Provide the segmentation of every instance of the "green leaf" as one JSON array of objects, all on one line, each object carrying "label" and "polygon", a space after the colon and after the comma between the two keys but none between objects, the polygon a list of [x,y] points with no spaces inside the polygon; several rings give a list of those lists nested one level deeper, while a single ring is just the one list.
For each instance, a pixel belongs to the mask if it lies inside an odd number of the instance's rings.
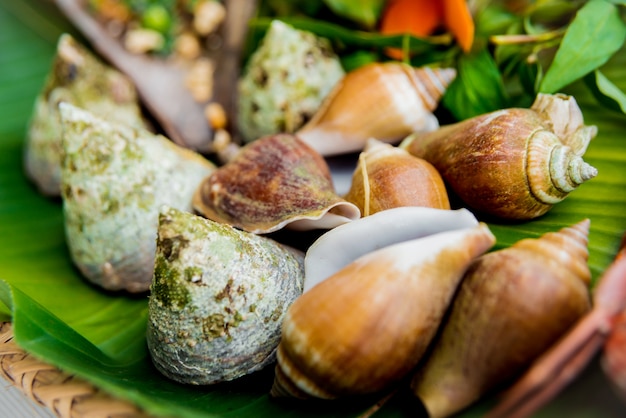
[{"label": "green leaf", "polygon": [[385,4],[385,0],[323,0],[333,12],[339,16],[347,18],[357,22],[367,28],[373,28],[377,22]]},{"label": "green leaf", "polygon": [[[384,48],[389,47],[402,48],[407,37],[406,35],[382,35],[376,32],[359,31],[348,29],[338,24],[328,22],[309,18],[297,17],[285,17],[280,20],[298,29],[311,32],[321,37],[327,38],[337,45],[358,48]],[[408,50],[413,54],[417,54],[426,52],[435,48],[451,44],[451,37],[446,35],[424,38],[420,38],[413,36],[408,36]],[[255,19],[250,22],[250,26],[253,31],[264,32],[270,25],[273,18],[264,17]]]},{"label": "green leaf", "polygon": [[[360,415],[373,400],[321,403],[277,402],[269,399],[267,394],[273,378],[272,368],[231,383],[205,387],[182,386],[162,377],[152,365],[145,349],[146,297],[105,293],[85,282],[71,263],[64,239],[61,201],[41,197],[24,177],[22,167],[22,147],[28,121],[35,98],[41,88],[52,59],[57,38],[65,24],[54,11],[46,8],[49,2],[40,2],[26,13],[9,14],[9,10],[22,7],[30,2],[0,2],[0,128],[0,280],[0,314],[12,318],[17,343],[31,353],[54,365],[84,378],[117,397],[128,399],[155,415],[183,417],[281,417],[348,417]],[[585,87],[577,83],[565,91],[576,96],[588,123],[598,125],[599,133],[588,149],[586,159],[599,170],[599,176],[582,186],[544,216],[534,221],[518,224],[488,224],[498,239],[498,247],[505,247],[523,238],[532,237],[569,225],[587,217],[591,219],[589,264],[595,281],[614,257],[626,225],[626,171],[626,143],[623,139],[626,116],[615,112],[606,112]],[[620,406],[596,365],[592,373],[588,373],[536,417],[567,416],[573,418],[593,416],[619,416]],[[603,71],[621,91],[626,89],[626,51],[622,51],[603,67]],[[419,416],[418,409],[403,409],[402,405],[392,402],[374,416],[383,417]],[[461,416],[481,416],[481,405],[464,412]],[[38,15],[39,5],[47,12]]]},{"label": "green leaf", "polygon": [[584,79],[587,85],[591,90],[596,98],[607,107],[619,112],[626,113],[626,94],[608,79],[600,70],[597,70],[592,73],[588,74]]},{"label": "green leaf", "polygon": [[579,11],[569,26],[555,56],[554,60],[546,72],[540,86],[540,91],[546,93],[554,93],[602,65],[617,51],[621,48],[626,37],[626,27],[616,6],[604,0],[592,0],[585,4]]},{"label": "green leaf", "polygon": [[505,107],[506,97],[503,84],[499,70],[492,57],[485,48],[478,52],[461,56],[458,61],[457,76],[448,88],[443,99],[443,105],[459,120],[465,119]]}]

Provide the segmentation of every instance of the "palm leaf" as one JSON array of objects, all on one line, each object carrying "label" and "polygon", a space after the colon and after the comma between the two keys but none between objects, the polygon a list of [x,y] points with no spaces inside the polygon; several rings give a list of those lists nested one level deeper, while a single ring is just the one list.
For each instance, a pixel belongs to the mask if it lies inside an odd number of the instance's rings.
[{"label": "palm leaf", "polygon": [[[247,416],[263,417],[356,416],[375,400],[319,404],[275,403],[266,396],[272,381],[272,369],[230,383],[204,388],[182,386],[165,379],[152,367],[145,348],[146,298],[108,294],[87,284],[72,266],[65,243],[60,201],[41,197],[23,175],[22,164],[23,141],[33,104],[49,68],[59,33],[72,29],[48,2],[0,2],[0,170],[0,317],[13,320],[17,342],[28,351],[65,370],[83,377],[116,396],[130,400],[156,415],[173,415],[182,417]],[[597,124],[600,132],[586,153],[586,159],[599,169],[599,176],[579,189],[545,216],[535,221],[517,225],[489,224],[498,238],[498,247],[505,247],[524,237],[534,237],[589,217],[592,222],[590,237],[590,266],[596,280],[613,258],[626,225],[626,142],[623,137],[626,121],[625,116],[602,108],[582,84],[571,89],[583,108],[587,122]],[[608,416],[615,403],[596,367],[594,372],[545,410],[545,416],[560,411],[571,417],[583,417],[589,410],[571,407],[581,391],[603,396],[604,403],[590,405],[592,413]],[[626,74],[619,70],[626,64],[624,51],[602,69],[603,73],[622,90],[626,90]],[[392,402],[376,416],[398,416],[404,413],[402,405]],[[478,414],[479,408],[470,410],[467,415]]]}]

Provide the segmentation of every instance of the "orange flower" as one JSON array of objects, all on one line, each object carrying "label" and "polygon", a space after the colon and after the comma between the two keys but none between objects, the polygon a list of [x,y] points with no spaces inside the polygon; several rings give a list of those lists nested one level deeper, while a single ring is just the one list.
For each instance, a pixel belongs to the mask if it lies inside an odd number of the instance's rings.
[{"label": "orange flower", "polygon": [[[471,13],[465,0],[388,0],[381,22],[380,31],[384,34],[402,34],[406,33],[421,37],[429,35],[442,26],[452,33],[464,52],[468,52],[471,48],[474,37],[474,24]],[[396,59],[399,51],[394,50],[392,54]]]}]

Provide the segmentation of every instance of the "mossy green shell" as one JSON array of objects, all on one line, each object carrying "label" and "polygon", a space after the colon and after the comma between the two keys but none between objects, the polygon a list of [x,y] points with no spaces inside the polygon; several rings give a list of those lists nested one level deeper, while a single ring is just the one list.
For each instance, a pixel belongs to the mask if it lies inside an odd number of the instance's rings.
[{"label": "mossy green shell", "polygon": [[110,123],[70,104],[62,103],[60,107],[64,131],[62,170],[62,192],[66,237],[72,260],[88,280],[108,290],[147,291],[152,279],[159,209],[164,204],[191,212],[191,198],[200,181],[215,169],[214,165],[199,155],[177,146],[167,139],[144,130],[134,129],[126,125]]},{"label": "mossy green shell", "polygon": [[265,237],[245,232],[186,212],[166,208],[160,213],[155,268],[149,304],[148,346],[154,364],[165,376],[182,383],[202,385],[231,380],[260,369],[274,361],[283,317],[291,304],[302,292],[304,274],[302,254]]},{"label": "mossy green shell", "polygon": [[135,87],[125,75],[101,62],[69,35],[65,34],[59,38],[56,55],[45,85],[35,102],[26,139],[24,153],[24,165],[27,176],[35,183],[41,193],[57,197],[60,193],[61,162],[62,156],[62,128],[58,106],[61,101],[71,103],[109,120],[130,125],[139,128],[145,127]]}]

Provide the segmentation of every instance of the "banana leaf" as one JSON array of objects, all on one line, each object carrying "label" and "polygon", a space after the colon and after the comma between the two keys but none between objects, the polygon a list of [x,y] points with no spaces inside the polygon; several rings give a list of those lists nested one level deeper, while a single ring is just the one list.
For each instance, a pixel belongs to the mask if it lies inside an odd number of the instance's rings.
[{"label": "banana leaf", "polygon": [[[147,313],[147,295],[133,296],[107,293],[86,283],[71,263],[64,237],[61,201],[42,197],[24,177],[22,165],[23,142],[33,104],[50,66],[58,36],[71,28],[48,2],[36,1],[13,2],[0,0],[0,180],[0,319],[13,321],[16,342],[30,353],[64,370],[82,377],[115,396],[130,400],[156,416],[199,417],[342,417],[357,416],[369,408],[377,399],[371,398],[340,402],[308,403],[272,401],[267,394],[274,378],[271,368],[233,382],[209,387],[194,387],[177,384],[161,376],[151,364],[145,345],[145,328]],[[497,248],[506,247],[522,238],[533,237],[577,222],[588,217],[591,221],[589,264],[595,281],[613,259],[626,226],[626,116],[602,108],[584,85],[579,82],[566,92],[575,95],[583,110],[587,123],[597,125],[600,132],[587,151],[586,159],[599,170],[599,176],[581,187],[546,215],[535,221],[517,224],[489,224],[498,241]],[[595,362],[574,385],[537,415],[546,417],[555,416],[584,417],[591,416],[618,417],[622,407]],[[626,90],[626,51],[622,51],[602,68],[602,73],[622,90]],[[393,400],[376,412],[375,417],[417,416],[418,406]],[[488,402],[468,410],[463,416],[480,416]]]}]

